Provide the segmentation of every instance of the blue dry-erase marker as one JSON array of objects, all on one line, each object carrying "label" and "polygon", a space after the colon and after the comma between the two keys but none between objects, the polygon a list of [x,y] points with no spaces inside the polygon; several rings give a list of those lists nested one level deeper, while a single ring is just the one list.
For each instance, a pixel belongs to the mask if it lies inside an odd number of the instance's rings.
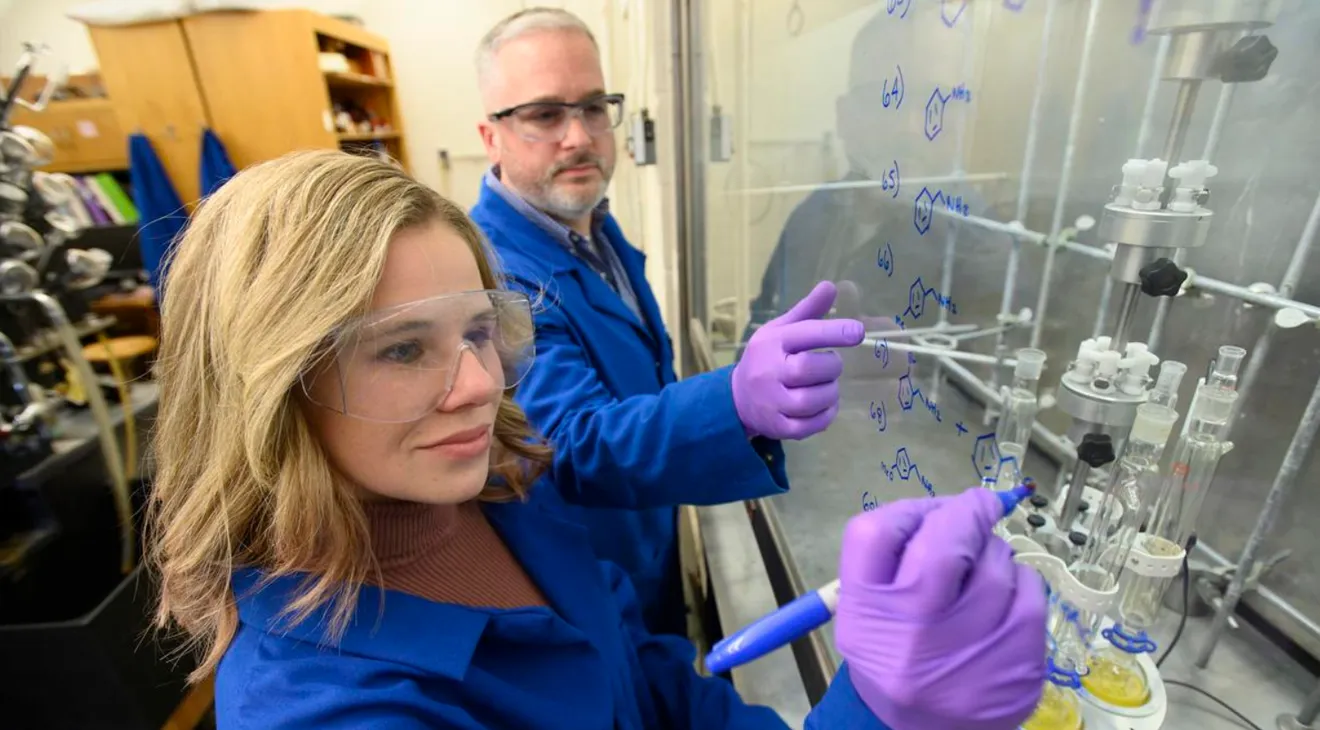
[{"label": "blue dry-erase marker", "polygon": [[[838,605],[840,582],[836,580],[821,588],[807,593],[775,611],[750,624],[715,645],[706,659],[706,665],[712,673],[719,674],[759,658],[802,637],[831,620]],[[1034,484],[1028,483],[997,493],[1002,503],[1005,518],[1034,492]]]}]

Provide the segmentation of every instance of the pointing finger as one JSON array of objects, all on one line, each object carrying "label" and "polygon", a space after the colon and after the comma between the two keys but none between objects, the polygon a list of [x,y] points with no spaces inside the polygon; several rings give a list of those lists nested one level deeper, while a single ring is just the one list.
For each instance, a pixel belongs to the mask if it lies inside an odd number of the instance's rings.
[{"label": "pointing finger", "polygon": [[786,325],[782,329],[782,340],[784,349],[790,353],[797,353],[815,349],[832,348],[851,348],[860,344],[865,334],[864,327],[860,321],[848,319],[832,319],[804,321]]},{"label": "pointing finger", "polygon": [[823,281],[818,283],[808,295],[794,305],[789,311],[772,321],[772,323],[786,324],[822,318],[828,315],[834,303],[837,291],[834,283]]}]

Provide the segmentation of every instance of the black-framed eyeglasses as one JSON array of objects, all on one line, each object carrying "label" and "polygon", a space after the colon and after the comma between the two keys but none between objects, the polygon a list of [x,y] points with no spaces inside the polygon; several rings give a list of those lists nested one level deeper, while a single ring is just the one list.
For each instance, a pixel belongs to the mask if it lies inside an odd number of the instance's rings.
[{"label": "black-framed eyeglasses", "polygon": [[488,119],[493,122],[506,122],[517,135],[531,142],[561,142],[567,134],[572,119],[576,117],[582,120],[584,127],[591,136],[600,136],[618,127],[623,118],[624,94],[603,94],[578,102],[531,102],[510,107],[490,114]]}]

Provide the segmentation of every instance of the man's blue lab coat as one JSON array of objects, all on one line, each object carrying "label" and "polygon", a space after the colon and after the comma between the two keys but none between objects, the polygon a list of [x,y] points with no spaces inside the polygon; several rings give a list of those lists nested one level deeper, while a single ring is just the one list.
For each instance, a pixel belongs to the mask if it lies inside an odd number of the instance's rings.
[{"label": "man's blue lab coat", "polygon": [[[615,565],[596,560],[586,532],[534,502],[484,505],[489,520],[551,605],[509,610],[474,608],[438,603],[395,591],[363,587],[353,621],[336,647],[323,642],[328,613],[320,610],[296,625],[280,615],[300,580],[292,575],[261,586],[256,572],[242,571],[233,579],[240,624],[217,671],[215,693],[218,726],[224,730],[388,728],[392,730],[458,730],[537,728],[541,730],[779,729],[787,727],[769,708],[745,706],[728,682],[695,674],[690,643],[677,638],[651,635],[644,628],[630,584]],[[808,720],[807,727],[886,730],[857,697],[845,669]]]},{"label": "man's blue lab coat", "polygon": [[472,217],[492,242],[511,286],[545,297],[536,316],[536,360],[516,395],[532,424],[548,437],[557,452],[551,477],[565,503],[565,515],[587,527],[598,556],[622,566],[636,587],[647,627],[656,632],[683,633],[684,613],[678,567],[676,504],[718,504],[766,496],[788,489],[781,443],[760,438],[749,441],[733,406],[730,367],[678,381],[672,366],[673,348],[644,272],[645,256],[628,243],[613,216],[607,216],[603,227],[629,278],[646,322],[639,321],[619,295],[591,268],[484,183]]}]

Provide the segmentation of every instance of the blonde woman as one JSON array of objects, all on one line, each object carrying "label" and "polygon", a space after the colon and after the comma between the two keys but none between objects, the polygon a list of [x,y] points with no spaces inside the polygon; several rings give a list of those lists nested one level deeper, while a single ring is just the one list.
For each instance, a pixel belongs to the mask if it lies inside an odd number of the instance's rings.
[{"label": "blonde woman", "polygon": [[[627,579],[612,564],[596,562],[584,530],[560,519],[535,482],[551,458],[510,398],[534,356],[529,299],[502,288],[476,230],[461,210],[387,163],[333,152],[307,152],[258,165],[242,172],[202,205],[178,246],[165,287],[151,554],[161,580],[160,620],[185,632],[200,659],[195,678],[214,673],[220,728],[782,728],[773,712],[744,705],[726,681],[696,676],[688,643],[646,633]],[[981,493],[890,505],[850,523],[841,567],[840,646],[848,662],[810,722],[823,728],[1011,728],[1033,704],[1043,675],[1043,597],[1039,583],[1019,571],[989,529],[995,517]],[[947,634],[958,626],[998,643],[992,652],[947,645]],[[917,691],[936,671],[943,682],[981,700],[949,703],[949,690]]]}]

